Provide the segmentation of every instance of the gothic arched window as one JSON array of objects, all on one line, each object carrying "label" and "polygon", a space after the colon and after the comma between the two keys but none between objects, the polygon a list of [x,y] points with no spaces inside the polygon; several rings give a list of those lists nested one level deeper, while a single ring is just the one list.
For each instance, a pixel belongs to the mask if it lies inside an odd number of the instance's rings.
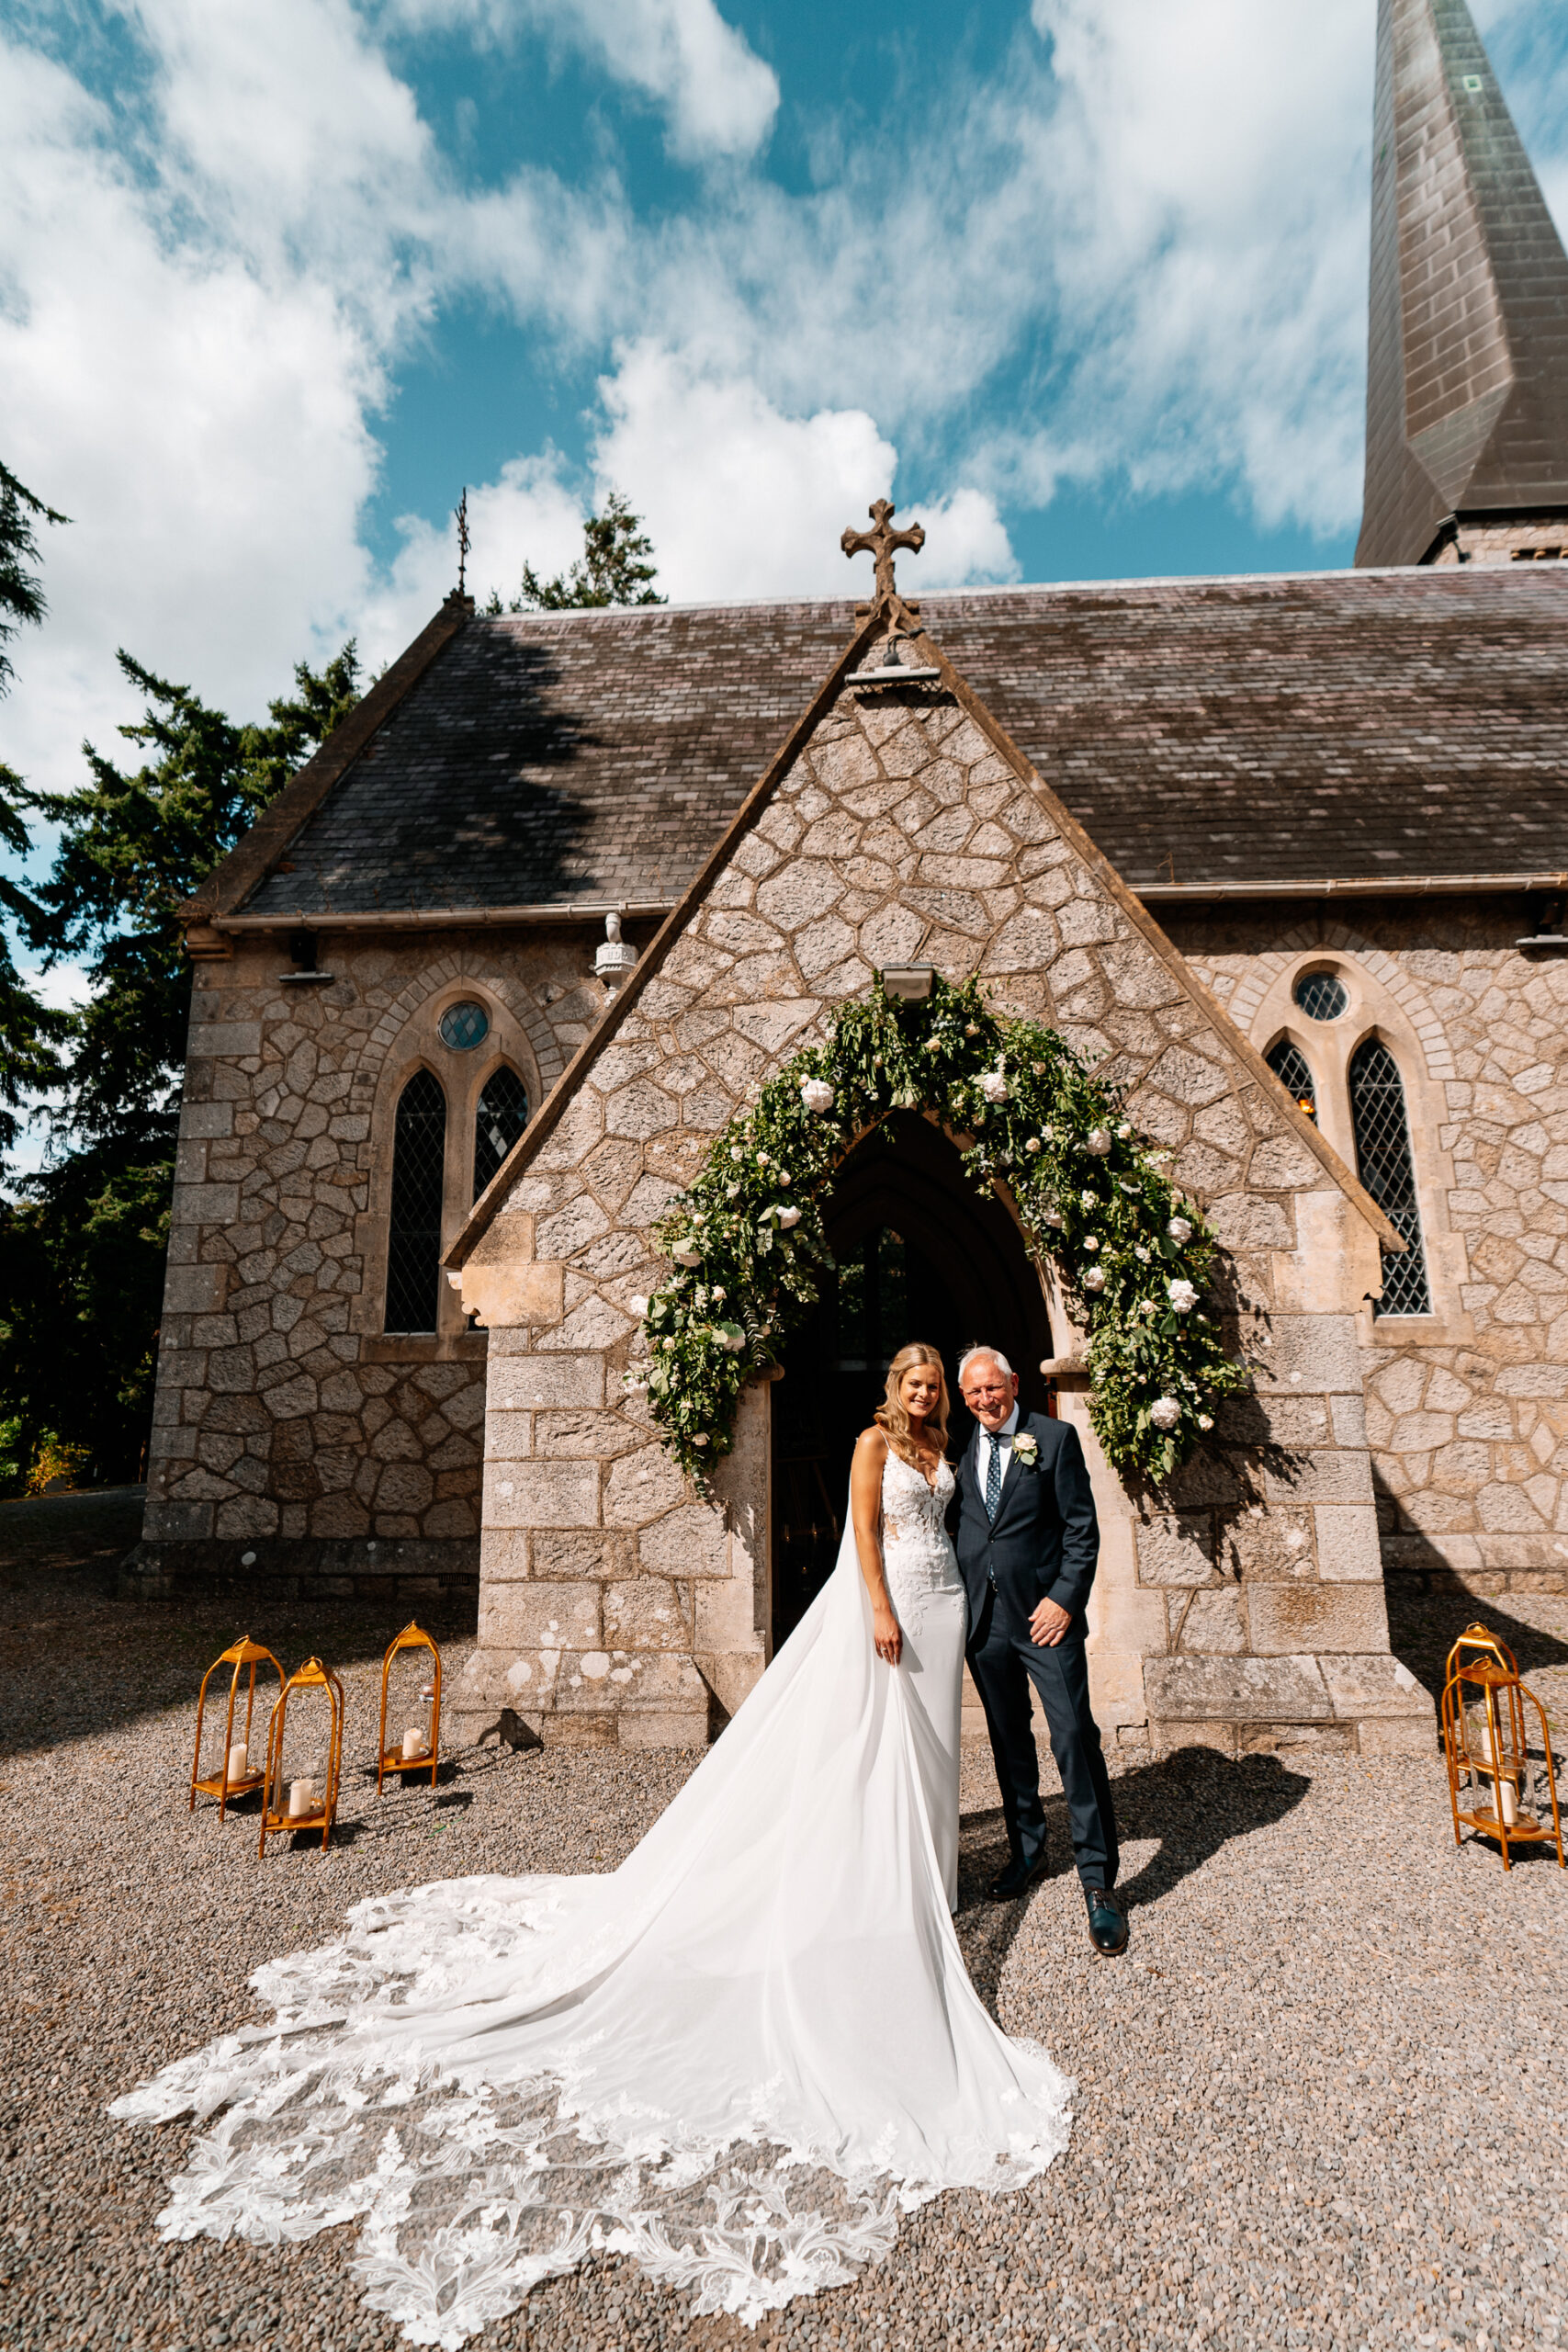
[{"label": "gothic arched window", "polygon": [[1359,1046],[1348,1066],[1349,1096],[1359,1177],[1366,1189],[1409,1246],[1403,1256],[1386,1252],[1382,1256],[1383,1293],[1374,1311],[1379,1316],[1430,1313],[1431,1309],[1403,1084],[1393,1056],[1381,1040],[1371,1036]]},{"label": "gothic arched window", "polygon": [[484,1087],[476,1110],[474,1149],[473,1197],[478,1200],[525,1129],[528,1116],[528,1099],[523,1081],[505,1065],[497,1069]]},{"label": "gothic arched window", "polygon": [[1280,1038],[1265,1057],[1269,1068],[1294,1099],[1304,1114],[1315,1122],[1317,1117],[1315,1089],[1311,1069],[1303,1054],[1288,1038]]},{"label": "gothic arched window", "polygon": [[385,1329],[399,1332],[434,1332],[437,1327],[446,1111],[446,1098],[439,1081],[428,1069],[419,1069],[405,1085],[396,1112],[393,1172],[388,1259]]}]

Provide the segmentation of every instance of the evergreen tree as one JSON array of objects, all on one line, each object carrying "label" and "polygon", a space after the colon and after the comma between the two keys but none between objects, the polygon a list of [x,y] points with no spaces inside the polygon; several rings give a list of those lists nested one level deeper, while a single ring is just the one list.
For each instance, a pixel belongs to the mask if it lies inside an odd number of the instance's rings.
[{"label": "evergreen tree", "polygon": [[503,607],[494,590],[485,609],[489,613],[659,605],[667,601],[650,585],[658,574],[652,547],[637,516],[617,492],[610,491],[603,514],[591,514],[584,523],[584,554],[567,572],[541,582],[530,563],[525,565],[519,594]]},{"label": "evergreen tree", "polygon": [[88,744],[89,780],[73,793],[28,796],[62,836],[54,866],[27,920],[29,938],[50,962],[66,956],[85,960],[92,995],[70,1022],[58,1083],[64,1096],[54,1126],[64,1146],[0,1213],[0,1419],[18,1422],[14,1458],[29,1462],[46,1437],[86,1450],[85,1476],[97,1481],[135,1477],[149,1425],[191,982],[183,941],[183,903],[358,698],[358,662],[352,641],[319,673],[299,664],[293,695],[273,701],[266,724],[243,727],[121,652],[121,671],[144,699],[143,718],[118,731],[145,756],[130,773]]},{"label": "evergreen tree", "polygon": [[[25,926],[36,910],[20,885],[0,873],[0,1164],[16,1143],[22,1102],[51,1086],[57,1073],[53,1048],[65,1032],[65,1017],[47,1011],[23,983],[14,963],[8,933],[10,925]],[[0,462],[0,698],[8,693],[15,674],[8,649],[21,626],[39,624],[47,608],[38,564],[37,521],[62,525],[68,518],[47,505]],[[22,812],[27,797],[21,777],[0,762],[0,848],[22,861],[32,845]]]}]

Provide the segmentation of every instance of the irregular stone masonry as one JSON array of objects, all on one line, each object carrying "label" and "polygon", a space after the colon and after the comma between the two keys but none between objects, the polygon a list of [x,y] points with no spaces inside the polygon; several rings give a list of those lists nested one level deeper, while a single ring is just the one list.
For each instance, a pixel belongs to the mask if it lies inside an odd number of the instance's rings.
[{"label": "irregular stone masonry", "polygon": [[[442,1306],[446,1329],[423,1337],[380,1331],[395,1099],[415,1059],[438,1068],[456,1105],[470,1058],[444,1051],[428,1012],[433,1003],[471,991],[492,1006],[495,1026],[480,1062],[491,1067],[502,1034],[535,1102],[557,1080],[604,1003],[604,989],[588,977],[593,937],[555,931],[524,945],[450,933],[434,943],[327,933],[322,947],[333,980],[307,986],[281,979],[276,943],[242,941],[232,960],[197,967],[141,1570],[145,1577],[325,1577],[330,1589],[367,1577],[472,1579],[477,1567],[485,1335],[466,1330],[455,1297]],[[448,1231],[460,1223],[468,1201],[448,1198]]]},{"label": "irregular stone masonry", "polygon": [[[1404,1081],[1433,1290],[1432,1317],[1361,1321],[1367,1419],[1387,1568],[1461,1583],[1477,1594],[1568,1588],[1568,961],[1514,944],[1537,921],[1521,901],[1480,899],[1406,910],[1389,902],[1361,905],[1353,920],[1316,916],[1284,931],[1261,909],[1177,920],[1173,933],[1252,1041],[1266,1050],[1279,1017],[1279,983],[1325,952],[1356,993],[1348,1023],[1357,1035],[1373,1024],[1393,1043]],[[1310,1054],[1322,1048],[1304,1023],[1302,1037]]]},{"label": "irregular stone masonry", "polygon": [[[1223,1745],[1327,1736],[1375,1747],[1430,1738],[1430,1704],[1388,1655],[1356,1334],[1344,1301],[1376,1280],[1373,1234],[1169,952],[1162,954],[1082,838],[1017,771],[973,715],[947,695],[917,705],[844,694],[736,839],[658,965],[638,976],[623,1013],[531,1150],[463,1269],[463,1297],[491,1327],[480,1644],[457,1705],[476,1725],[513,1704],[547,1736],[640,1741],[705,1737],[710,1693],[730,1707],[753,1679],[765,1654],[761,1540],[766,1503],[766,1390],[749,1390],[739,1444],[718,1476],[719,1505],[699,1501],[656,1444],[642,1396],[621,1383],[638,1340],[633,1299],[662,1276],[649,1231],[672,1193],[694,1175],[718,1131],[788,1055],[822,1034],[836,1004],[868,990],[878,967],[919,957],[955,979],[977,969],[1007,1009],[1047,1019],[1129,1092],[1129,1114],[1173,1153],[1176,1174],[1206,1204],[1233,1259],[1237,1285],[1276,1342],[1262,1396],[1233,1408],[1169,1500],[1130,1502],[1091,1446],[1108,1543],[1096,1605],[1100,1714],[1116,1727]],[[535,1308],[516,1314],[520,1268],[535,1275]]]}]

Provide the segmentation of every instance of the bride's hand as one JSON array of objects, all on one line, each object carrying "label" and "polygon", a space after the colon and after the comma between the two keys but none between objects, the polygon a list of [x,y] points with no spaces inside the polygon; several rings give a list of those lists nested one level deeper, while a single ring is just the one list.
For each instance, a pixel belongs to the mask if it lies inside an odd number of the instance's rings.
[{"label": "bride's hand", "polygon": [[896,1667],[901,1656],[902,1639],[900,1627],[890,1607],[876,1604],[874,1608],[874,1636],[877,1655],[888,1664]]}]

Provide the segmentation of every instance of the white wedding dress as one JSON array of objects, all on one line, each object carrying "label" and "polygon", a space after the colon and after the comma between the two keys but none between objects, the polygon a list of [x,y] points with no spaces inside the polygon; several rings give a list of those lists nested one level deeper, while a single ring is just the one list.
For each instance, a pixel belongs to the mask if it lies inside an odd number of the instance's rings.
[{"label": "white wedding dress", "polygon": [[907,1648],[897,1669],[874,1657],[869,1600],[848,1528],[835,1573],[727,1730],[639,1846],[613,1875],[457,1879],[360,1903],[338,1943],[270,1962],[251,1980],[276,2019],[225,2036],[114,2103],[114,2115],[153,2121],[191,2115],[201,2128],[160,2222],[164,2234],[282,2242],[355,2221],[364,2298],[416,2344],[454,2348],[521,2303],[534,2283],[612,2250],[691,2296],[696,2312],[730,2311],[750,2325],[768,2309],[844,2280],[894,2243],[897,2213],[952,2186],[1013,2191],[1066,2146],[1072,2086],[1038,2045],[1007,2038],[974,1993],[953,1930],[964,1595],[942,1521],[953,1477],[944,1465],[934,1495],[918,1472],[890,1457],[884,1478],[885,1557]]}]

